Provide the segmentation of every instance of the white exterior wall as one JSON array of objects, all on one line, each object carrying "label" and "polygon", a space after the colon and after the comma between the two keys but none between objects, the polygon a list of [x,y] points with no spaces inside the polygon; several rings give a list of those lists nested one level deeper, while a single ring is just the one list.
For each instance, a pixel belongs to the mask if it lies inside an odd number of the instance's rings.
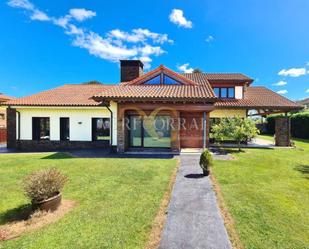
[{"label": "white exterior wall", "polygon": [[[92,141],[92,118],[110,118],[110,113],[106,107],[11,107],[16,109],[20,114],[20,140],[32,140],[32,117],[50,117],[50,140],[56,141],[60,140],[60,117],[68,117],[70,120],[70,141]],[[111,130],[113,134],[113,145],[117,145],[117,103],[111,102],[110,108],[113,113],[113,126]],[[17,126],[15,131],[19,131]],[[18,127],[18,119],[17,120],[16,124]],[[17,136],[18,139],[18,133]]]},{"label": "white exterior wall", "polygon": [[243,97],[243,86],[235,86],[235,98],[238,99],[242,99]]}]

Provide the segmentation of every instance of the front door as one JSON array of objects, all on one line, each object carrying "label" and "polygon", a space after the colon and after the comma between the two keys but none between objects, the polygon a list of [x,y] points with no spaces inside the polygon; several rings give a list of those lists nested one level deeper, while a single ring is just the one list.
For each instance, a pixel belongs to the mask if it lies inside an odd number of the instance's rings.
[{"label": "front door", "polygon": [[129,143],[130,147],[148,148],[171,148],[171,139],[170,120],[170,116],[159,115],[155,117],[144,117],[135,115],[129,116]]},{"label": "front door", "polygon": [[203,146],[203,114],[201,113],[194,113],[182,112],[184,113],[180,113],[180,144],[181,148],[202,148]]}]

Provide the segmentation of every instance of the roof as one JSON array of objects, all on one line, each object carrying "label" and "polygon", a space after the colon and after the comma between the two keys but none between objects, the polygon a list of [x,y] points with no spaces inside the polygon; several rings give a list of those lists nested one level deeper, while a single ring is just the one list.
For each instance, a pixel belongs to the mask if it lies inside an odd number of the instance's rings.
[{"label": "roof", "polygon": [[253,81],[254,80],[245,75],[240,73],[184,73],[183,75],[187,78],[188,78],[196,82],[203,82],[207,80],[211,83],[213,81],[217,81],[236,82],[245,82],[252,83]]},{"label": "roof", "polygon": [[309,103],[309,98],[305,98],[307,99],[300,100],[295,102],[302,105],[308,105]]},{"label": "roof", "polygon": [[0,102],[3,102],[14,99],[16,98],[5,95],[1,93],[0,94]]},{"label": "roof", "polygon": [[[123,82],[119,85],[113,87],[94,96],[95,99],[129,99],[140,100],[145,99],[154,100],[158,100],[158,99],[167,101],[184,100],[215,101],[213,100],[217,99],[207,79],[202,80],[202,83],[194,81],[188,78],[181,74],[175,72],[162,65],[159,66],[159,67],[131,81]],[[175,79],[181,83],[181,85],[166,85],[162,84],[154,85],[150,85],[142,84],[146,81],[153,78],[162,73],[163,73]]]},{"label": "roof", "polygon": [[9,101],[5,103],[6,105],[27,106],[97,106],[100,104],[91,98],[92,96],[109,88],[113,85],[93,84],[68,84],[63,86],[49,90],[45,91],[29,96]]},{"label": "roof", "polygon": [[245,93],[245,99],[222,99],[218,100],[215,104],[216,107],[235,108],[249,108],[256,109],[254,108],[279,109],[302,109],[302,106],[297,104],[294,102],[264,87],[248,87]]},{"label": "roof", "polygon": [[[244,80],[249,82],[250,78],[241,74],[226,74],[222,73],[218,74],[193,73],[189,74],[178,74],[163,66],[161,66],[156,69],[132,81],[122,83],[118,85],[104,85],[94,81],[87,84],[69,84],[53,89],[29,96],[9,101],[5,103],[6,105],[27,106],[99,106],[101,101],[108,100],[119,100],[150,101],[154,100],[169,101],[182,101],[215,102],[215,106],[219,108],[237,108],[256,109],[260,108],[269,109],[280,109],[284,110],[301,109],[301,106],[274,92],[264,87],[247,87],[245,93],[244,99],[218,99],[215,95],[209,82],[212,80]],[[142,83],[145,81],[163,72],[180,81],[183,85],[167,85],[163,84],[153,85],[147,85]]]},{"label": "roof", "polygon": [[115,86],[95,96],[95,98],[118,99],[134,99],[138,100],[145,99],[152,99],[173,100],[178,99],[185,100],[183,99],[190,100],[196,99],[203,100],[211,99],[215,100],[216,98],[212,90],[206,87],[182,85],[118,85],[120,86]]},{"label": "roof", "polygon": [[144,74],[137,78],[131,81],[120,83],[123,85],[137,85],[142,84],[149,79],[150,79],[156,76],[161,73],[163,73],[174,78],[179,80],[182,83],[186,85],[191,85],[196,86],[197,84],[196,82],[181,74],[177,73],[172,70],[168,68],[163,65],[161,65],[155,69],[148,72],[149,73]]}]

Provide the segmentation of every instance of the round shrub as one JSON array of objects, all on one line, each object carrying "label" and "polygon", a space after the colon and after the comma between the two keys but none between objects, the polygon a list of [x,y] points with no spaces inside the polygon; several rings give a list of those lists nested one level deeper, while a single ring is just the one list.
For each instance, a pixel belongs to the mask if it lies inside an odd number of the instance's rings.
[{"label": "round shrub", "polygon": [[67,177],[58,170],[54,168],[45,169],[34,172],[25,177],[22,184],[26,196],[33,202],[31,203],[36,203],[47,199],[57,195],[62,189],[67,181]]},{"label": "round shrub", "polygon": [[203,151],[200,157],[200,163],[199,161],[200,166],[203,170],[204,174],[208,175],[209,173],[209,169],[213,164],[213,158],[211,152],[207,149]]}]

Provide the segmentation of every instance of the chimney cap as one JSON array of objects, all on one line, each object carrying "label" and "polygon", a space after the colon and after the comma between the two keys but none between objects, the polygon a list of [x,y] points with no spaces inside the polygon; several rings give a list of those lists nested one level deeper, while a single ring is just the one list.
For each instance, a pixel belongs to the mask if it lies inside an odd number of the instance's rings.
[{"label": "chimney cap", "polygon": [[120,60],[121,67],[122,66],[140,66],[142,69],[144,65],[143,64],[141,60]]}]

